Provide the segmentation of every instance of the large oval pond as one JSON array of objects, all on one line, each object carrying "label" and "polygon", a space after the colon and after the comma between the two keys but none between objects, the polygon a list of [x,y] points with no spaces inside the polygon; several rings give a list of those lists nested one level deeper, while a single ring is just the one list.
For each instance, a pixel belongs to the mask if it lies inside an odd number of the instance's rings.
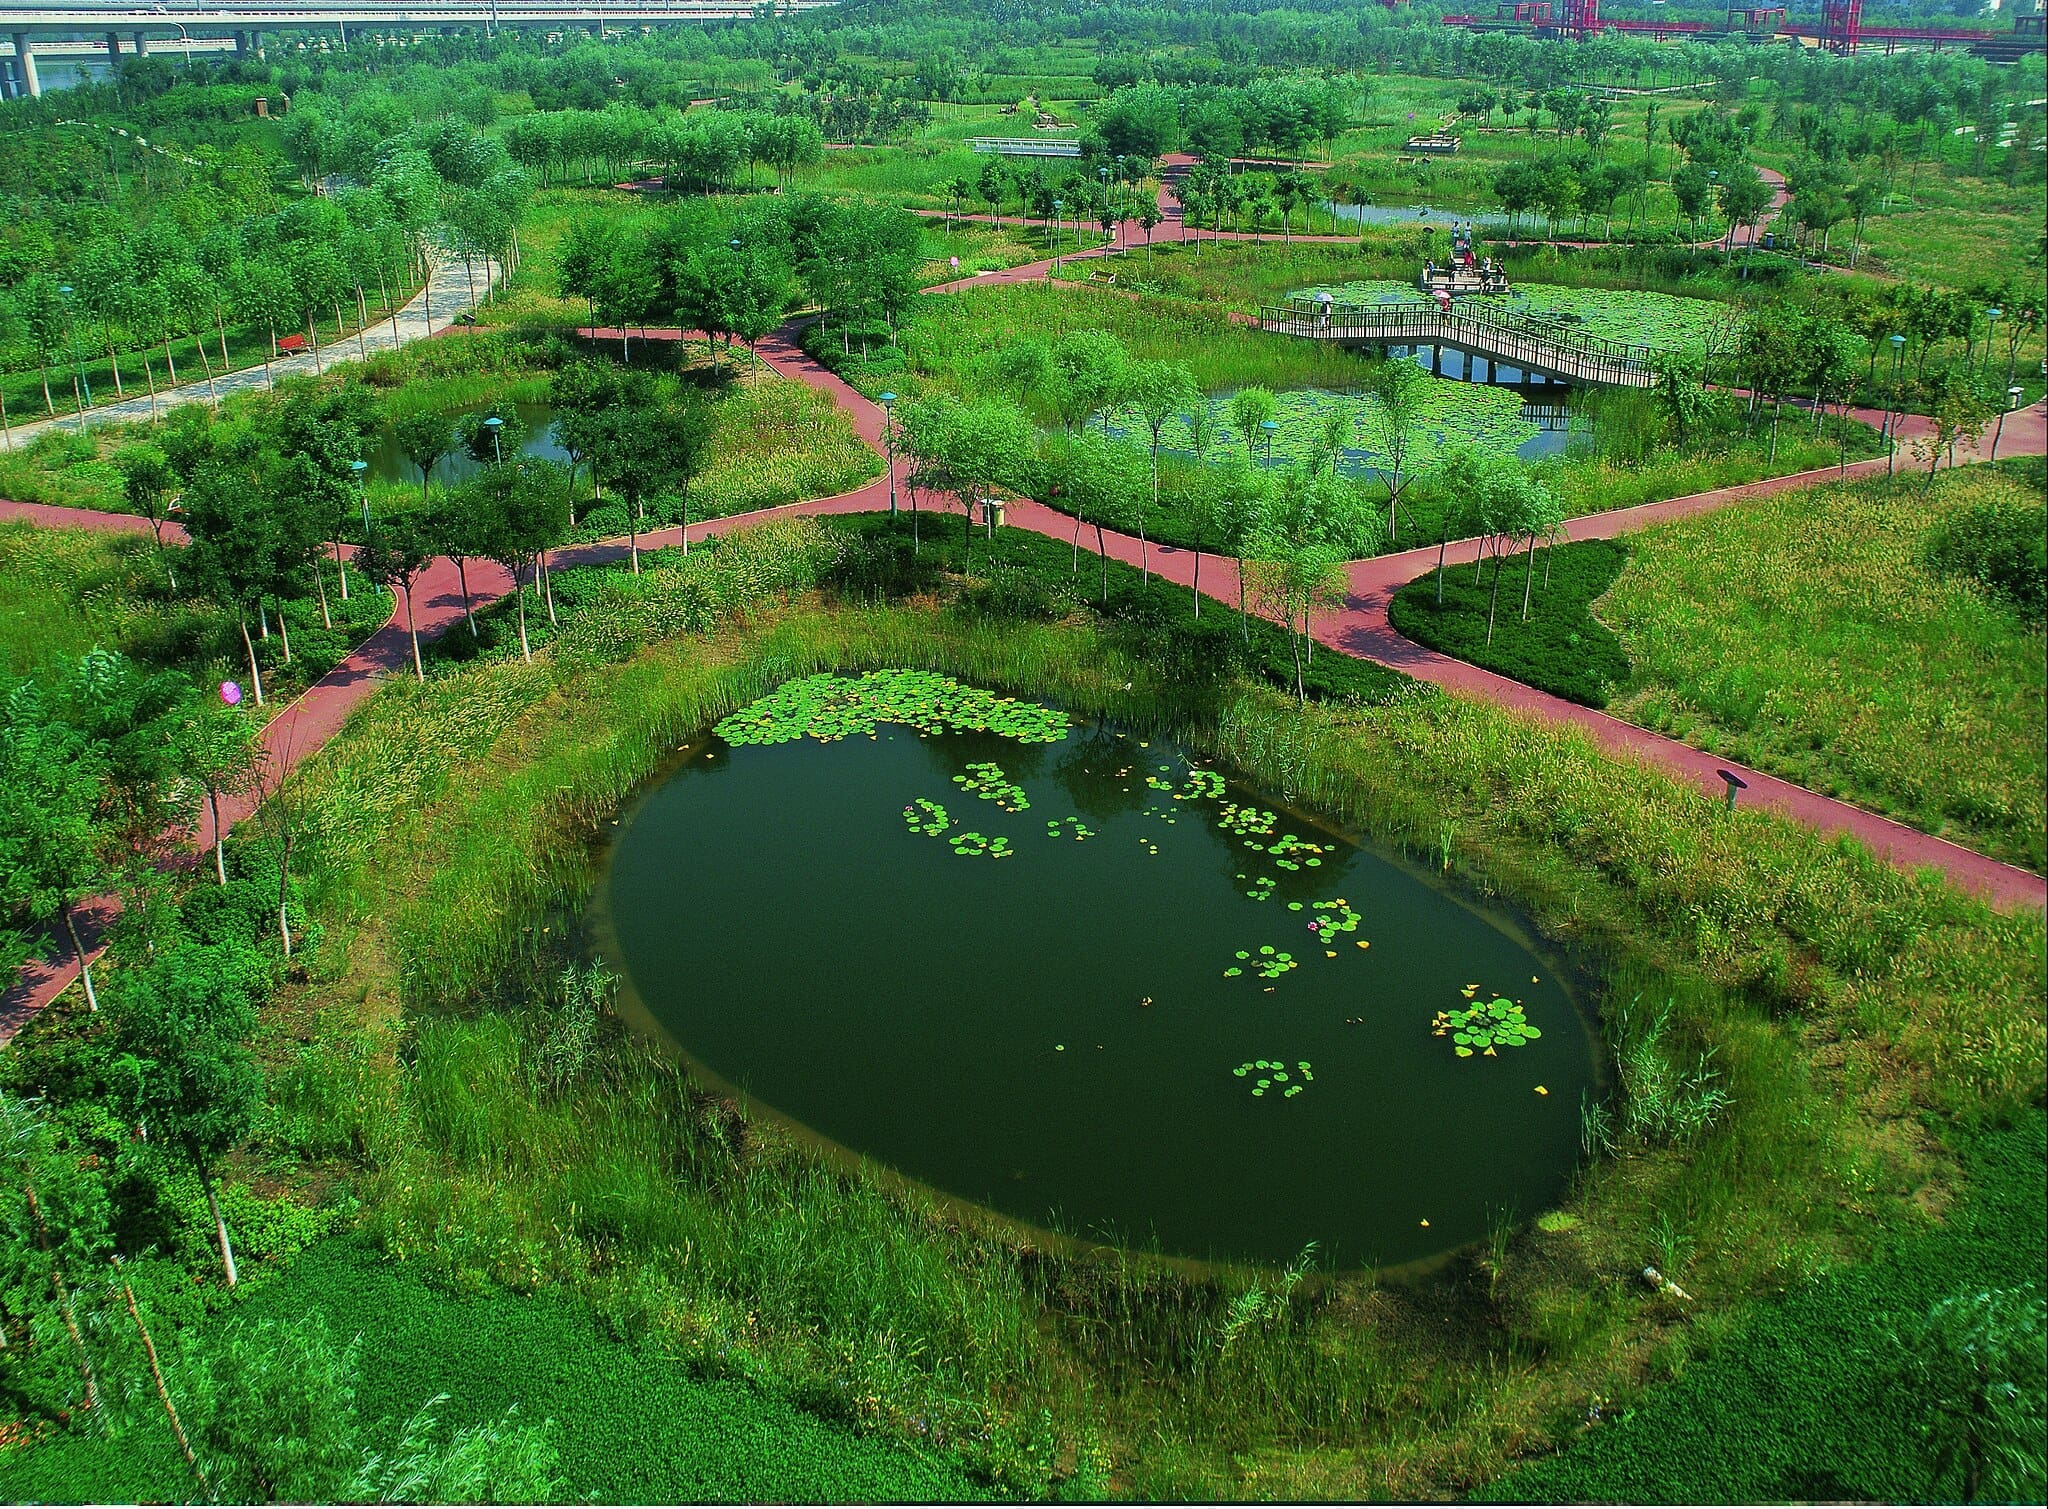
[{"label": "large oval pond", "polygon": [[1399,1266],[1476,1238],[1507,1213],[1531,1217],[1561,1197],[1577,1156],[1581,1094],[1594,1088],[1595,1057],[1586,1024],[1553,970],[1510,931],[1394,862],[1295,817],[1181,750],[914,672],[884,672],[866,679],[804,678],[700,738],[622,816],[595,915],[597,934],[647,1013],[699,1068],[818,1135],[946,1193],[1065,1234],[1198,1259],[1285,1262],[1310,1242],[1344,1266]]}]

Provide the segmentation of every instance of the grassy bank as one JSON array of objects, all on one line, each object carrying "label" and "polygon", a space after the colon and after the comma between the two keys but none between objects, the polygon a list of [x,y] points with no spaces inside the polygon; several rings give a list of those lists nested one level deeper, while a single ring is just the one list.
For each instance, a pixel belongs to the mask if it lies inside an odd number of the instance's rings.
[{"label": "grassy bank", "polygon": [[[1580,738],[1439,697],[1299,714],[1259,692],[1235,692],[1201,716],[1109,627],[1016,620],[995,635],[979,612],[859,608],[771,614],[703,644],[640,644],[661,622],[655,602],[614,602],[571,622],[548,659],[483,665],[391,692],[318,762],[311,798],[325,912],[348,921],[294,1013],[335,1014],[293,1072],[386,1089],[338,1096],[368,1110],[339,1140],[376,1151],[359,1184],[380,1242],[466,1282],[575,1283],[687,1348],[742,1344],[776,1374],[851,1393],[875,1420],[909,1430],[920,1415],[1003,1485],[1043,1485],[1105,1454],[1117,1485],[1139,1492],[1409,1492],[1479,1483],[1509,1457],[1569,1431],[1590,1392],[1632,1396],[1672,1344],[1669,1313],[1624,1280],[1649,1254],[1719,1309],[1863,1251],[1872,1229],[1918,1225],[1909,1194],[1943,1180],[1940,1149],[1880,1109],[1915,1103],[1994,1120],[2039,1096],[2039,925],[1996,914],[1759,813],[1725,822],[1707,799],[1600,755]],[[1606,963],[1610,998],[1673,1000],[1674,1053],[1712,1047],[1736,1099],[1710,1130],[1678,1147],[1624,1134],[1622,1157],[1589,1167],[1570,1221],[1515,1234],[1489,1271],[1475,1258],[1418,1295],[1340,1279],[1225,1358],[1216,1343],[1235,1285],[1178,1283],[1121,1263],[1057,1261],[923,1205],[822,1170],[760,1130],[715,1147],[670,1091],[623,1064],[553,1102],[529,1089],[537,1025],[590,876],[585,844],[677,740],[792,673],[919,664],[1187,736],[1280,794],[1416,852],[1445,851],[1461,884],[1526,905],[1552,937]],[[416,1050],[397,1082],[335,1051],[337,1029],[385,1031],[403,1000]],[[703,1262],[661,1262],[680,1237]],[[1130,1366],[1148,1356],[1179,1385]]]},{"label": "grassy bank", "polygon": [[[738,1369],[829,1415],[954,1453],[1000,1493],[1397,1497],[1471,1490],[1519,1458],[1573,1436],[1591,1395],[1633,1400],[1693,1351],[1692,1331],[1930,1222],[1959,1175],[1913,1111],[1996,1125],[2040,1101],[2043,962],[2038,918],[2011,918],[1762,813],[1737,813],[1560,731],[1432,693],[1298,710],[1275,692],[1225,678],[1196,684],[1148,628],[922,569],[882,523],[780,525],[694,554],[662,589],[593,596],[539,658],[441,667],[424,684],[395,680],[308,766],[299,789],[299,862],[325,936],[265,1014],[269,1114],[231,1176],[354,1205],[361,1234],[439,1292],[572,1294],[674,1368]],[[1427,860],[1464,892],[1521,908],[1545,937],[1580,960],[1604,1012],[1622,1088],[1570,1205],[1410,1287],[1330,1274],[1281,1303],[1249,1274],[1185,1279],[1129,1257],[1049,1253],[999,1227],[835,1168],[695,1088],[601,1015],[588,1039],[563,1038],[596,844],[627,796],[686,737],[797,673],[921,666],[1183,738],[1286,801]],[[23,1039],[30,1071],[56,1072],[82,1019],[53,1018]],[[1692,1323],[1633,1277],[1649,1260],[1702,1297]],[[500,1397],[553,1397],[523,1363]],[[566,1461],[572,1480],[612,1484],[603,1463]]]},{"label": "grassy bank", "polygon": [[1928,538],[1944,523],[1991,502],[2040,506],[2038,489],[1982,467],[1941,474],[1930,493],[1917,478],[1894,486],[1881,479],[1785,494],[1635,532],[1624,543],[1584,542],[1539,552],[1527,621],[1520,613],[1527,557],[1507,561],[1490,644],[1486,627],[1495,565],[1450,569],[1440,609],[1433,570],[1399,591],[1390,610],[1396,627],[1418,641],[1527,683],[1880,811],[2014,863],[2042,868],[2048,816],[2043,807],[2043,633],[1966,581],[1937,575],[1927,563]]}]

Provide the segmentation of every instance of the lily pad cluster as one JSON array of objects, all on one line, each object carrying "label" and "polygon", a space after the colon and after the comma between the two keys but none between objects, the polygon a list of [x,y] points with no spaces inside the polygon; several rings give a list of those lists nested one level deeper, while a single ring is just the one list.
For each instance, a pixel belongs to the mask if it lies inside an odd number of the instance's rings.
[{"label": "lily pad cluster", "polygon": [[1315,843],[1292,834],[1285,834],[1269,846],[1250,843],[1246,846],[1256,851],[1263,850],[1277,867],[1291,871],[1319,867],[1322,862],[1321,856],[1329,851],[1332,846]]},{"label": "lily pad cluster", "polygon": [[965,773],[953,776],[954,783],[960,785],[965,792],[993,802],[1005,811],[1018,812],[1031,806],[1028,797],[1022,788],[1009,780],[1000,766],[993,762],[977,762],[967,765]]},{"label": "lily pad cluster", "polygon": [[1270,1089],[1281,1088],[1282,1098],[1291,1098],[1301,1093],[1307,1084],[1313,1082],[1312,1064],[1308,1061],[1296,1061],[1291,1072],[1285,1060],[1258,1059],[1239,1064],[1232,1070],[1233,1075],[1241,1079],[1258,1074],[1251,1091],[1254,1097],[1263,1097]]},{"label": "lily pad cluster", "polygon": [[955,834],[949,841],[955,854],[965,857],[988,857],[997,859],[1014,856],[1015,850],[1006,837],[1000,835],[990,836],[975,832]]},{"label": "lily pad cluster", "polygon": [[1270,899],[1277,884],[1275,877],[1265,876],[1252,877],[1242,872],[1235,877],[1239,880],[1251,882],[1245,893],[1249,898],[1258,901],[1265,901]]},{"label": "lily pad cluster", "polygon": [[1249,967],[1259,978],[1276,979],[1299,966],[1298,962],[1290,952],[1277,949],[1270,945],[1261,945],[1255,954],[1248,950],[1236,950],[1235,957],[1242,963],[1227,968],[1222,972],[1226,978],[1242,976]]},{"label": "lily pad cluster", "polygon": [[950,817],[944,806],[932,800],[920,798],[905,806],[904,815],[910,831],[928,836],[937,836],[943,833],[950,824]]},{"label": "lily pad cluster", "polygon": [[1248,804],[1225,802],[1219,810],[1218,825],[1222,830],[1240,838],[1271,835],[1277,822],[1277,815]]},{"label": "lily pad cluster", "polygon": [[884,670],[853,677],[824,673],[793,679],[717,724],[715,731],[731,745],[780,744],[808,736],[824,742],[860,735],[874,736],[881,723],[903,724],[927,735],[957,730],[995,733],[1027,743],[1054,743],[1067,734],[1069,723],[1065,713],[1030,702],[998,695],[928,671]]},{"label": "lily pad cluster", "polygon": [[1047,824],[1047,837],[1052,838],[1070,836],[1076,841],[1084,841],[1097,835],[1095,830],[1091,828],[1078,816],[1070,816],[1065,818],[1049,820]]},{"label": "lily pad cluster", "polygon": [[1222,798],[1225,788],[1223,777],[1215,771],[1192,767],[1187,773],[1180,790],[1174,796],[1175,801],[1218,800]]},{"label": "lily pad cluster", "polygon": [[1460,1010],[1439,1012],[1433,1023],[1434,1036],[1450,1038],[1456,1055],[1462,1058],[1476,1055],[1497,1056],[1497,1049],[1519,1047],[1542,1036],[1541,1031],[1527,1021],[1522,1003],[1504,998],[1496,998],[1490,1001],[1476,1002]]},{"label": "lily pad cluster", "polygon": [[1309,927],[1326,943],[1333,941],[1336,936],[1357,931],[1363,916],[1342,898],[1309,903],[1308,909],[1318,914],[1309,922]]}]

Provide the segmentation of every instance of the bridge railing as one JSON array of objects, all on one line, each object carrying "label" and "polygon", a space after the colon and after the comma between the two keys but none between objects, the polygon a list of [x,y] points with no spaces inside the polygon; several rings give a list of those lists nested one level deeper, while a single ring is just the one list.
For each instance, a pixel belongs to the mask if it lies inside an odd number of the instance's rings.
[{"label": "bridge railing", "polygon": [[1647,387],[1655,381],[1654,352],[1647,346],[1614,341],[1484,309],[1456,306],[1449,312],[1422,304],[1390,305],[1319,304],[1307,299],[1292,299],[1282,305],[1262,307],[1260,324],[1267,331],[1315,338],[1393,344],[1441,343],[1466,346],[1505,363],[1598,382]]}]

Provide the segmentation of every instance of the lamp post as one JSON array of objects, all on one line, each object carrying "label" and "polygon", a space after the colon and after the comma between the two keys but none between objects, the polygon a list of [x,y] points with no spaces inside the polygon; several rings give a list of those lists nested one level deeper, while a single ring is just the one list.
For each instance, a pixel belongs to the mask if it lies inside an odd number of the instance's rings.
[{"label": "lamp post", "polygon": [[370,530],[370,517],[367,498],[366,481],[367,463],[360,459],[350,462],[350,470],[358,488],[362,514],[364,537],[367,543]]},{"label": "lamp post", "polygon": [[1988,459],[1995,462],[2004,422],[2008,413],[2017,409],[2023,394],[2023,388],[2016,383],[2006,389],[2007,405],[2000,410]]},{"label": "lamp post", "polygon": [[893,405],[897,397],[893,391],[886,391],[879,395],[879,401],[885,412],[884,436],[888,467],[890,502],[890,517],[892,521],[897,517],[898,511],[894,453]]},{"label": "lamp post", "polygon": [[1054,240],[1054,257],[1051,271],[1056,276],[1060,266],[1060,221],[1063,208],[1063,201],[1057,198],[1052,201],[1055,213]]},{"label": "lamp post", "polygon": [[1898,432],[1900,395],[1900,381],[1906,337],[1899,333],[1894,333],[1887,338],[1893,352],[1892,391],[1887,409],[1887,417],[1889,422],[1888,447],[1888,478],[1895,476]]},{"label": "lamp post", "polygon": [[483,426],[490,434],[493,441],[495,462],[502,466],[502,432],[504,421],[499,416],[493,415],[483,420]]},{"label": "lamp post", "polygon": [[1278,429],[1277,422],[1269,419],[1261,422],[1260,426],[1263,436],[1265,460],[1270,468],[1272,440]]},{"label": "lamp post", "polygon": [[1982,365],[1983,372],[1988,375],[1996,324],[2003,314],[2002,309],[1996,305],[1986,309],[1987,330],[1985,350]]}]

